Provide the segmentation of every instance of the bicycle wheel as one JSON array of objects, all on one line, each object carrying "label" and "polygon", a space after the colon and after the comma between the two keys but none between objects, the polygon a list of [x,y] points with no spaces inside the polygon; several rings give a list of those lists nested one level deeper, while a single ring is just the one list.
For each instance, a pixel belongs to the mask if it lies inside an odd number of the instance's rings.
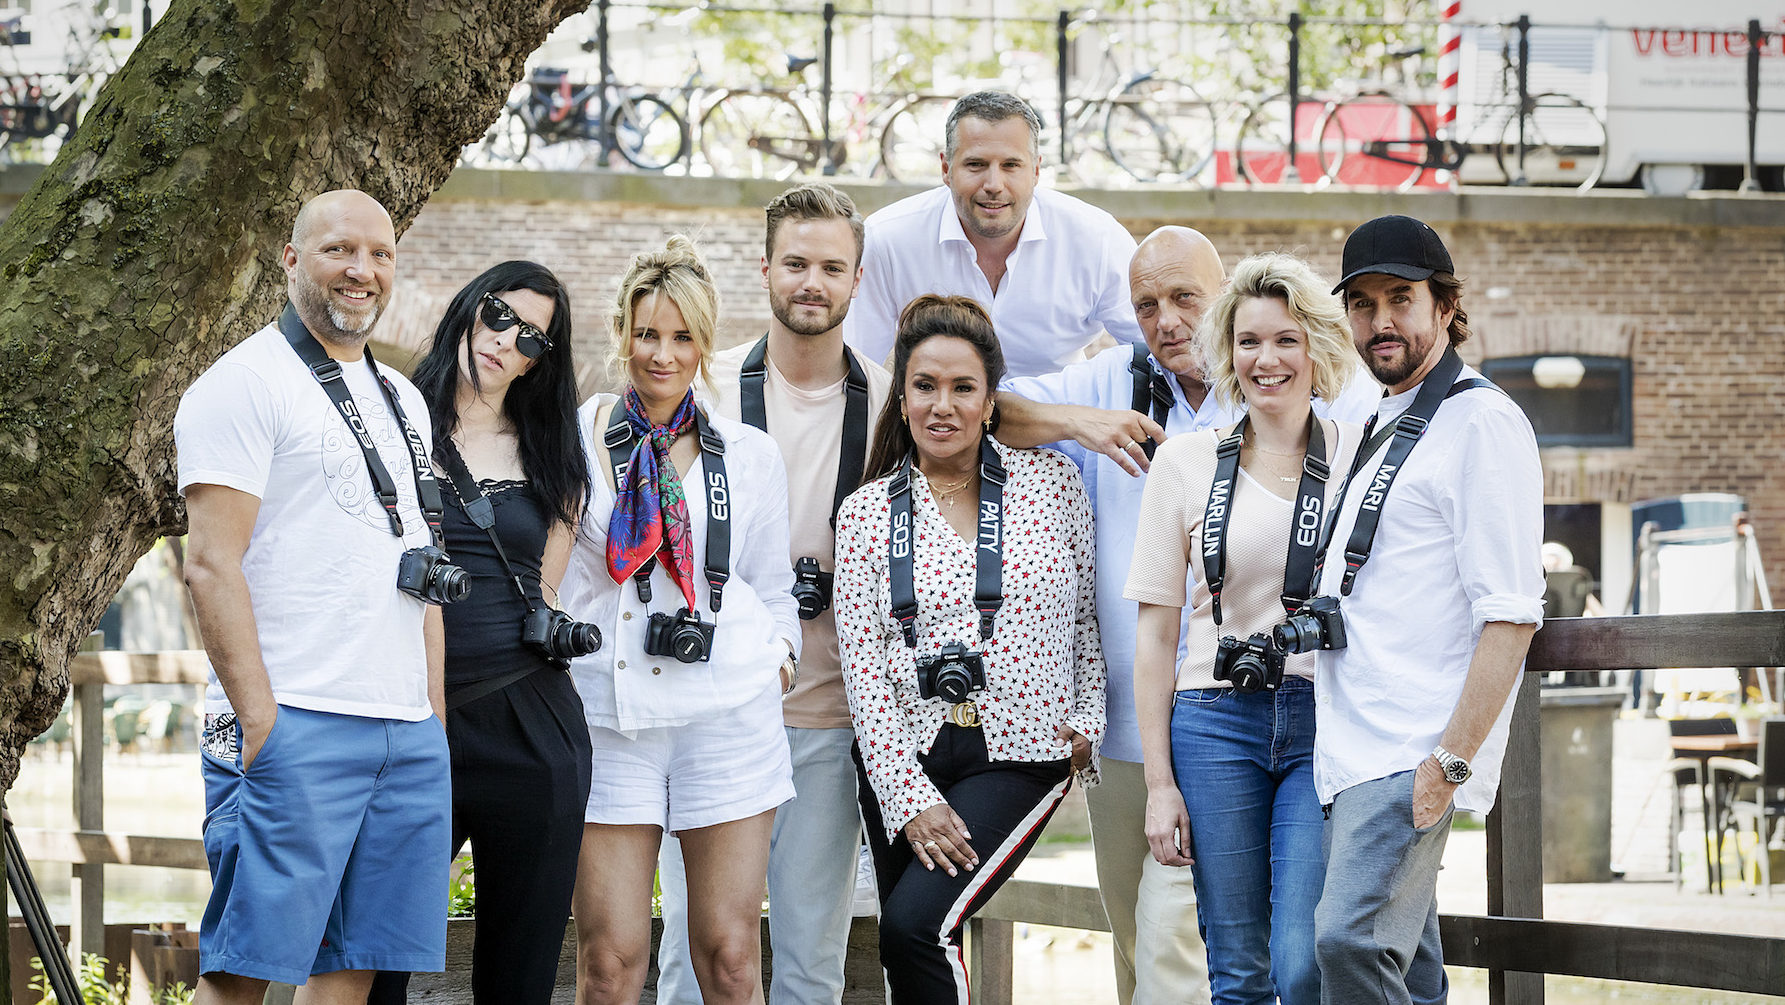
[{"label": "bicycle wheel", "polygon": [[[1605,128],[1596,113],[1584,103],[1568,95],[1557,93],[1545,93],[1532,96],[1530,114],[1521,118],[1524,124],[1524,176],[1529,183],[1571,186],[1583,192],[1593,188],[1603,172],[1605,155]],[[1519,176],[1519,136],[1521,116],[1515,114],[1508,117],[1495,150],[1496,161],[1509,183]]]},{"label": "bicycle wheel", "polygon": [[1422,114],[1388,92],[1366,92],[1329,107],[1317,128],[1315,150],[1325,180],[1349,188],[1378,188],[1401,192],[1411,189],[1426,172],[1426,159],[1431,148],[1431,132]]},{"label": "bicycle wheel", "polygon": [[514,106],[508,106],[479,141],[466,147],[462,155],[463,162],[469,166],[482,168],[518,167],[527,156],[531,139],[529,125],[520,109]]},{"label": "bicycle wheel", "polygon": [[1210,106],[1187,84],[1172,79],[1147,75],[1134,80],[1108,105],[1103,124],[1103,140],[1111,160],[1127,174],[1142,182],[1192,181],[1212,160],[1215,142],[1215,117]]},{"label": "bicycle wheel", "polygon": [[1279,93],[1266,98],[1248,111],[1236,134],[1233,157],[1235,175],[1245,184],[1252,185],[1281,183],[1288,160],[1289,130],[1288,98],[1286,94]]},{"label": "bicycle wheel", "polygon": [[880,137],[881,168],[887,180],[911,182],[934,180],[941,173],[941,156],[945,142],[946,119],[955,99],[947,96],[926,95],[911,98],[889,117]]},{"label": "bicycle wheel", "polygon": [[713,175],[735,177],[768,177],[783,179],[816,166],[819,143],[802,108],[785,95],[768,92],[730,92],[709,107],[700,121],[700,150]]},{"label": "bicycle wheel", "polygon": [[662,171],[679,161],[689,153],[689,136],[687,124],[669,104],[653,94],[624,95],[609,112],[609,127],[618,151],[627,162],[643,170]]}]

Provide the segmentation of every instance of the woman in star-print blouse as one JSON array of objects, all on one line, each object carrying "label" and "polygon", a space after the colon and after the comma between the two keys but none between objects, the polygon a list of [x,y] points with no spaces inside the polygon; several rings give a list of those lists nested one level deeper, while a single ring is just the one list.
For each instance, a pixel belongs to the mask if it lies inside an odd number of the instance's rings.
[{"label": "woman in star-print blouse", "polygon": [[[1007,448],[990,439],[996,413],[992,396],[1005,367],[985,310],[969,298],[926,296],[914,300],[901,315],[894,352],[892,397],[881,415],[866,473],[871,480],[849,498],[838,515],[834,599],[849,703],[862,758],[879,805],[866,807],[882,902],[881,953],[895,1004],[968,1001],[960,938],[968,918],[1017,867],[1065,792],[1075,769],[1089,776],[1091,748],[1103,730],[1105,672],[1095,614],[1093,525],[1088,498],[1074,464],[1053,451]],[[983,639],[975,597],[976,558],[980,545],[982,461],[1003,469],[1001,600],[989,638]],[[902,471],[909,480],[915,647],[892,612],[889,486]],[[955,642],[983,663],[984,686],[956,701],[924,696],[919,664],[937,656]]]}]

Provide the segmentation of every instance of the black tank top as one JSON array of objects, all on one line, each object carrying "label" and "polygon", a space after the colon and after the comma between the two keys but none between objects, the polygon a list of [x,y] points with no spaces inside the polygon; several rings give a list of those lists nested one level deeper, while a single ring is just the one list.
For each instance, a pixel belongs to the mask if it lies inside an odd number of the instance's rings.
[{"label": "black tank top", "polygon": [[[470,521],[449,482],[443,485],[446,504],[443,526],[449,556],[469,574],[473,589],[465,599],[443,607],[446,652],[445,679],[448,688],[484,680],[527,666],[547,666],[544,657],[520,642],[521,626],[526,610],[504,570],[487,533]],[[529,481],[479,481],[479,487],[495,508],[495,530],[532,603],[541,604],[540,571],[550,523],[544,505]]]}]

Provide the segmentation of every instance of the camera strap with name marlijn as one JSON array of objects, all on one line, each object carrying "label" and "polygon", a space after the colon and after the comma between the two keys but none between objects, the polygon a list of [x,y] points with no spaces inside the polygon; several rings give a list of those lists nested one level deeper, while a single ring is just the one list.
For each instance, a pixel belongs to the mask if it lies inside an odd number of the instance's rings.
[{"label": "camera strap with name marlijn", "polygon": [[1375,428],[1378,416],[1372,416],[1364,428],[1364,438],[1342,488],[1334,512],[1336,518],[1327,525],[1314,571],[1314,584],[1318,584],[1324,565],[1325,553],[1336,530],[1337,518],[1352,481],[1385,439],[1393,438],[1382,461],[1377,468],[1346,544],[1346,568],[1341,581],[1341,596],[1349,596],[1359,571],[1368,560],[1388,492],[1414,446],[1418,443],[1443,401],[1459,393],[1476,388],[1488,388],[1505,393],[1496,385],[1482,376],[1457,382],[1464,364],[1453,348],[1447,348],[1436,367],[1422,382],[1410,407],[1390,426],[1378,432]]},{"label": "camera strap with name marlijn", "polygon": [[[868,414],[868,381],[864,370],[852,350],[844,347],[848,371],[845,380],[845,408],[843,432],[830,520],[834,528],[837,513],[844,500],[860,485],[871,431]],[[764,387],[766,382],[768,337],[764,335],[753,347],[743,363],[740,372],[740,415],[743,422],[768,433]]]},{"label": "camera strap with name marlijn", "polygon": [[[525,591],[521,577],[509,561],[495,528],[494,504],[484,495],[450,438],[436,449],[436,455],[446,472],[456,495],[471,522],[487,533],[506,574],[525,608],[531,613],[536,607]],[[551,663],[540,666],[531,666],[465,685],[447,694],[446,707],[449,712],[472,701],[500,690],[545,667],[568,670]]]},{"label": "camera strap with name marlijn", "polygon": [[[979,629],[981,642],[989,642],[994,630],[996,614],[1004,601],[1001,590],[1003,526],[1003,488],[1007,475],[988,436],[982,438],[980,465],[980,487],[975,554],[975,607],[980,616]],[[900,624],[908,646],[915,649],[918,643],[915,625],[919,609],[915,593],[914,548],[911,491],[912,461],[908,456],[887,485],[890,508],[889,562],[891,613]]]},{"label": "camera strap with name marlijn", "polygon": [[[1310,413],[1307,442],[1294,512],[1281,600],[1286,612],[1293,615],[1312,594],[1320,543],[1325,487],[1330,473],[1322,421]],[[1204,580],[1210,595],[1215,625],[1222,624],[1220,597],[1225,575],[1227,530],[1231,520],[1244,433],[1250,416],[1242,416],[1228,436],[1218,444],[1216,468],[1202,526]]]},{"label": "camera strap with name marlijn", "polygon": [[[1167,379],[1154,366],[1145,343],[1138,343],[1133,346],[1129,370],[1133,378],[1131,410],[1149,416],[1156,423],[1163,429],[1175,399]],[[1157,442],[1150,437],[1141,443],[1145,454],[1149,461],[1153,458],[1157,449]]]},{"label": "camera strap with name marlijn", "polygon": [[[404,530],[399,511],[396,484],[383,463],[353,397],[346,385],[340,363],[331,357],[300,320],[294,306],[288,303],[277,321],[283,335],[329,397],[360,446],[379,502],[386,512],[391,533],[401,540]],[[419,504],[435,545],[445,548],[442,529],[443,501],[424,442],[406,417],[395,388],[381,372],[367,347],[363,359],[378,381],[407,446]]]},{"label": "camera strap with name marlijn", "polygon": [[[710,588],[709,606],[716,619],[721,606],[723,589],[730,577],[730,498],[724,458],[725,443],[712,427],[704,412],[695,407],[695,421],[705,472],[705,495],[708,517],[704,571]],[[636,438],[626,417],[624,401],[616,401],[612,410],[613,415],[604,435],[616,492],[624,479]],[[649,577],[656,564],[654,556],[642,564],[633,576],[639,600],[648,607],[652,594]]]}]

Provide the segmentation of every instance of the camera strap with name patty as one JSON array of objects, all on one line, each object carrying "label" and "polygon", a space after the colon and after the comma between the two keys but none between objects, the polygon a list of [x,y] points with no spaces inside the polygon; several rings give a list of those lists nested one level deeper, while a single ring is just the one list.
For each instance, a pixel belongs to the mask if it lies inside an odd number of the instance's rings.
[{"label": "camera strap with name patty", "polygon": [[1313,583],[1316,590],[1324,567],[1325,554],[1334,534],[1345,496],[1354,479],[1385,439],[1393,438],[1382,461],[1377,467],[1345,547],[1346,570],[1341,579],[1340,596],[1349,596],[1359,571],[1368,560],[1389,489],[1440,406],[1453,395],[1476,388],[1488,388],[1505,393],[1497,385],[1482,377],[1458,381],[1464,364],[1453,348],[1447,348],[1436,367],[1421,384],[1410,407],[1390,426],[1376,432],[1378,415],[1373,415],[1364,426],[1364,438],[1334,508],[1335,519],[1328,523],[1314,571]]},{"label": "camera strap with name patty", "polygon": [[[398,494],[394,480],[383,463],[356,402],[345,383],[343,370],[303,324],[292,304],[288,303],[277,321],[283,335],[329,397],[360,446],[377,498],[385,511],[392,534],[401,539],[405,531],[398,510]],[[364,360],[378,381],[408,449],[419,504],[435,544],[445,545],[442,529],[443,501],[425,445],[403,411],[395,388],[377,366],[369,348],[364,349]]]},{"label": "camera strap with name patty", "polygon": [[[1307,442],[1292,522],[1281,602],[1287,613],[1293,614],[1312,594],[1319,550],[1326,483],[1330,475],[1322,421],[1310,412]],[[1216,626],[1222,623],[1220,598],[1225,576],[1227,531],[1231,520],[1244,435],[1250,416],[1242,416],[1228,436],[1218,444],[1216,468],[1202,526],[1204,580],[1211,595],[1212,612]]]},{"label": "camera strap with name patty", "polygon": [[[1003,487],[1008,476],[988,436],[982,438],[980,462],[980,487],[975,550],[975,607],[980,616],[979,627],[981,642],[989,641],[994,631],[996,615],[1002,604]],[[889,561],[891,613],[901,627],[908,646],[915,649],[918,643],[915,625],[919,609],[915,593],[914,530],[912,515],[912,461],[908,456],[887,485],[890,506]]]},{"label": "camera strap with name patty", "polygon": [[[731,502],[724,458],[725,444],[701,409],[695,408],[696,428],[704,464],[707,513],[706,553],[704,571],[710,588],[709,607],[716,618],[721,607],[723,590],[730,577],[730,516]],[[624,479],[636,438],[626,417],[624,401],[615,401],[612,417],[604,435],[616,492]],[[656,562],[654,555],[642,565],[633,577],[640,601],[648,606],[652,593],[648,580]]]},{"label": "camera strap with name patty", "polygon": [[[1133,380],[1131,410],[1148,416],[1163,429],[1175,399],[1167,378],[1154,367],[1146,344],[1138,343],[1133,346],[1130,370]],[[1154,457],[1158,444],[1150,437],[1141,444],[1149,461]]]},{"label": "camera strap with name patty", "polygon": [[[868,377],[852,349],[843,347],[848,371],[845,380],[845,411],[840,453],[830,521],[834,528],[837,513],[844,500],[860,485],[871,431],[868,414]],[[747,424],[768,433],[765,397],[768,338],[766,334],[753,347],[742,364],[739,377],[741,418]]]}]

